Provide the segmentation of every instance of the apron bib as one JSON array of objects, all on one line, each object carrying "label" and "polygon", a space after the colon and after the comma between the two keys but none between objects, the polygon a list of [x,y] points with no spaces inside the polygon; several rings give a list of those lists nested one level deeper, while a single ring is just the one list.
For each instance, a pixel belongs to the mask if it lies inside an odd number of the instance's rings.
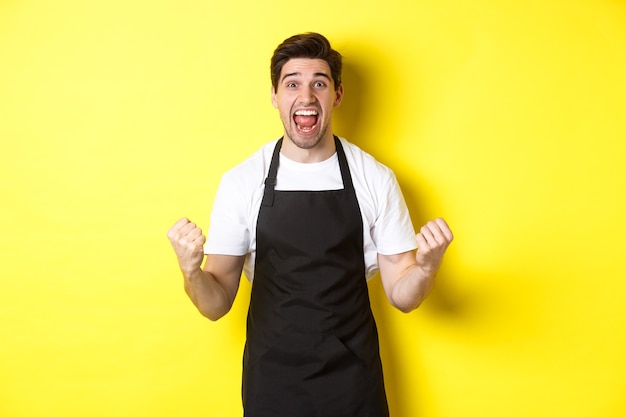
[{"label": "apron bib", "polygon": [[335,137],[336,149],[344,187],[340,190],[316,191],[275,191],[275,187],[282,139],[276,144],[265,185],[265,191],[257,223],[257,250],[255,270],[247,321],[247,339],[244,353],[242,394],[245,417],[387,417],[388,413],[376,325],[371,311],[365,274],[362,218],[345,155],[339,140]]}]

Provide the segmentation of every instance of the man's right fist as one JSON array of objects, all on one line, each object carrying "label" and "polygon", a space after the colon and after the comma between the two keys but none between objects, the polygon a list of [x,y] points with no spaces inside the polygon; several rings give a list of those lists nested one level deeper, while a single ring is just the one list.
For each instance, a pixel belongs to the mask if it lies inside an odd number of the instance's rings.
[{"label": "man's right fist", "polygon": [[180,267],[183,273],[187,275],[200,268],[204,257],[204,253],[203,246],[206,240],[200,228],[194,223],[186,218],[182,218],[171,227],[167,235],[172,245],[177,256]]}]

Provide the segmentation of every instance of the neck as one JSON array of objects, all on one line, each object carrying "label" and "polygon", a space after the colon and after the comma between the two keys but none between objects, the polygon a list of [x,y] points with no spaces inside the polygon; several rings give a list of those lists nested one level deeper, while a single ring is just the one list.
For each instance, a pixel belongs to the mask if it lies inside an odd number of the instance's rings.
[{"label": "neck", "polygon": [[298,146],[285,134],[280,152],[284,156],[295,162],[304,163],[313,163],[325,161],[333,155],[336,151],[333,133],[324,136],[315,146],[308,148],[302,148]]}]

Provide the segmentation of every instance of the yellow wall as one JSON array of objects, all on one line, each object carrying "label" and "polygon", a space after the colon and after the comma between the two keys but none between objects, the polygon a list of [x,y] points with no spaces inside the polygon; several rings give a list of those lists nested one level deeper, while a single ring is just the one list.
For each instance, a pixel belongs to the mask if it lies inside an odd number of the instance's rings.
[{"label": "yellow wall", "polygon": [[326,34],[345,57],[345,103],[337,113],[336,130],[396,169],[416,223],[441,214],[453,226],[456,237],[434,293],[420,310],[406,316],[387,305],[376,279],[371,284],[393,417],[578,416],[618,417],[626,414],[626,302],[626,269],[624,262],[626,155],[626,3],[621,0],[490,1],[482,0],[269,2],[149,1],[7,0],[0,2],[0,415],[5,417],[134,416],[240,416],[240,367],[249,284],[244,284],[232,314],[216,324],[202,318],[187,300],[165,231],[178,217],[187,216],[206,226],[220,174],[281,132],[278,116],[270,103],[269,58],[274,47],[290,34],[312,30]]}]

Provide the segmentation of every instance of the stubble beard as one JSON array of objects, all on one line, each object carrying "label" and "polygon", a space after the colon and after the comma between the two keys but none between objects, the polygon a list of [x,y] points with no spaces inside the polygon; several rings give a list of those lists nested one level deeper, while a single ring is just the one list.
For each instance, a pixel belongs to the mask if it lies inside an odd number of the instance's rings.
[{"label": "stubble beard", "polygon": [[288,129],[285,129],[287,138],[295,145],[299,148],[307,150],[315,148],[322,140],[326,135],[330,126],[325,126],[318,130],[315,135],[311,136],[302,137],[297,134],[296,129],[290,125]]}]

